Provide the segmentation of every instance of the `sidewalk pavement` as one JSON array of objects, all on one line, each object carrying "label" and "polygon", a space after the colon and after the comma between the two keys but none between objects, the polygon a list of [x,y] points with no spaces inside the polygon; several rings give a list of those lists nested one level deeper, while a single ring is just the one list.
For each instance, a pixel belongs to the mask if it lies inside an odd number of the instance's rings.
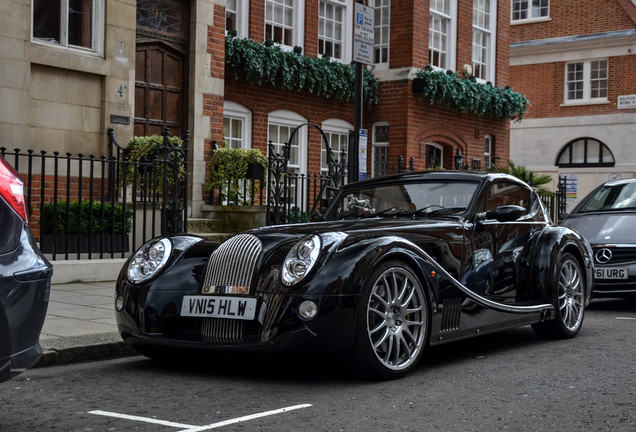
[{"label": "sidewalk pavement", "polygon": [[65,364],[83,361],[90,361],[136,355],[135,351],[124,343],[117,331],[114,308],[114,293],[115,281],[99,282],[52,283],[48,309],[39,342],[45,352],[35,367]]}]

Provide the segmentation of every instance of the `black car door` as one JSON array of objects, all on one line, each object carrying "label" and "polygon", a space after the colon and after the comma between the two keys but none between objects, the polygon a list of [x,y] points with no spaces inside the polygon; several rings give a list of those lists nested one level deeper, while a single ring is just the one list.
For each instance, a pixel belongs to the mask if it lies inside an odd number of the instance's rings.
[{"label": "black car door", "polygon": [[472,248],[470,256],[472,268],[481,272],[482,283],[473,285],[478,293],[494,301],[508,304],[520,302],[526,299],[525,289],[519,289],[521,285],[519,279],[519,266],[526,265],[526,247],[529,239],[538,226],[543,224],[537,214],[541,207],[533,201],[536,196],[529,187],[521,183],[501,179],[490,184],[480,203],[480,212],[489,212],[492,218],[492,212],[503,206],[515,205],[524,208],[523,213],[514,220],[508,221],[489,218],[476,221],[472,228]]}]

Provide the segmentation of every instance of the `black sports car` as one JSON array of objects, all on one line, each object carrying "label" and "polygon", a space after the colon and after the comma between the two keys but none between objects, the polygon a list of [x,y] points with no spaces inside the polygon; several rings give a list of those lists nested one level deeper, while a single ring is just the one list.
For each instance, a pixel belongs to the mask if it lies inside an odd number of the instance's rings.
[{"label": "black sports car", "polygon": [[144,355],[159,357],[192,350],[260,352],[330,353],[349,357],[356,369],[377,378],[400,377],[415,366],[429,345],[435,345],[530,323],[539,335],[562,338],[574,337],[581,328],[592,282],[591,248],[573,229],[552,226],[541,201],[530,187],[510,175],[443,171],[403,174],[353,183],[341,188],[323,215],[315,215],[310,223],[266,227],[239,234],[220,244],[186,235],[155,239],[141,247],[123,266],[116,287],[116,317],[122,338]]},{"label": "black sports car", "polygon": [[599,298],[606,297],[636,297],[636,178],[607,182],[597,187],[584,198],[564,220],[561,224],[574,229],[586,238],[592,246],[594,257],[594,280],[593,297]]},{"label": "black sports car", "polygon": [[28,225],[27,207],[23,191],[23,182],[18,173],[0,155],[0,383],[5,381],[33,366],[41,356],[42,350],[39,344],[39,337],[45,318],[49,297],[52,266],[41,254],[33,238]]}]

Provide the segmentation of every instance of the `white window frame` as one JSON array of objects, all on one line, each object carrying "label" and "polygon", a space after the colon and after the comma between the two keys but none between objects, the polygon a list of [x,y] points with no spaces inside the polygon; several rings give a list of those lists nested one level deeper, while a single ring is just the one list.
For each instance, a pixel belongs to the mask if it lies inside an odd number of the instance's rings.
[{"label": "white window frame", "polygon": [[90,48],[73,45],[68,44],[68,20],[69,0],[61,0],[60,9],[60,30],[59,41],[48,41],[34,36],[34,15],[35,9],[34,0],[31,0],[31,39],[32,43],[46,46],[60,48],[71,51],[100,56],[104,54],[104,35],[105,5],[105,0],[93,0],[92,29],[92,47]]},{"label": "white window frame", "polygon": [[[247,38],[249,34],[249,0],[235,0],[236,4],[236,10],[231,12],[233,12],[236,14],[236,27],[237,37],[242,38]],[[226,12],[228,7],[226,2]]]},{"label": "white window frame", "polygon": [[[304,20],[305,0],[291,0],[291,4],[293,5],[292,20],[292,45],[287,45],[278,43],[274,43],[282,49],[289,51],[293,50],[294,46],[298,46],[304,49]],[[267,28],[267,24],[270,23],[281,24],[268,19],[269,7],[270,5],[274,6],[282,4],[285,0],[265,0],[265,15],[264,19],[265,33],[265,39],[268,39]]]},{"label": "white window frame", "polygon": [[[324,133],[328,136],[334,134],[345,136],[345,140],[346,144],[344,149],[342,147],[337,149],[333,148],[332,142],[328,142],[333,152],[333,158],[337,161],[341,161],[341,150],[344,150],[347,156],[346,156],[349,161],[348,150],[348,142],[349,132],[353,130],[354,128],[352,124],[342,119],[333,118],[324,121],[321,127]],[[327,153],[322,138],[321,140],[321,173],[324,174],[328,173]]]},{"label": "white window frame", "polygon": [[224,101],[224,108],[223,116],[224,120],[227,118],[242,121],[241,132],[242,135],[240,148],[244,149],[248,149],[252,148],[252,112],[242,105],[231,101]]},{"label": "white window frame", "polygon": [[[585,60],[569,62],[566,62],[564,66],[564,106],[571,105],[605,104],[609,102],[607,95],[609,94],[609,61],[606,57],[601,59]],[[592,98],[591,94],[592,88],[591,67],[593,62],[601,62],[605,61],[607,66],[606,69],[607,80],[606,97],[600,97]],[[575,64],[583,64],[583,77],[582,81],[583,85],[583,99],[569,99],[569,83],[574,82],[569,80],[568,73],[569,66]]]},{"label": "white window frame", "polygon": [[[430,0],[429,42],[429,64],[431,60],[430,53],[432,49],[445,53],[446,57],[446,64],[442,65],[436,65],[430,64],[434,69],[441,70],[456,70],[457,42],[457,0]],[[446,37],[446,47],[432,47],[432,37],[434,29],[433,22],[435,19],[448,22]],[[444,2],[449,2],[449,9],[448,13],[434,9],[435,5]]]},{"label": "white window frame", "polygon": [[[271,140],[269,134],[270,125],[285,126],[290,128],[290,133],[298,126],[307,123],[307,119],[303,116],[295,112],[286,110],[278,110],[268,114],[268,142]],[[290,159],[289,166],[290,169],[300,174],[307,174],[307,157],[308,135],[308,127],[304,127],[299,129],[295,136],[296,140],[295,148],[297,146],[298,156],[298,163],[293,163]],[[278,144],[285,144],[276,142],[274,142]]]},{"label": "white window frame", "polygon": [[[390,35],[391,25],[390,21],[391,5],[390,0],[370,0],[370,6],[374,8],[374,60],[375,70],[389,70],[390,54]],[[383,51],[381,50],[386,49],[387,53],[387,58],[385,62],[381,61],[375,63],[375,55],[377,50]],[[383,37],[386,37],[386,42],[382,41]],[[382,21],[386,17],[386,22]]]},{"label": "white window frame", "polygon": [[[535,3],[543,0],[511,0],[510,18],[512,24],[517,24],[533,22],[548,21],[550,20],[550,0],[546,0],[548,3],[547,8],[541,8],[539,2],[538,7],[535,7]],[[528,17],[524,18],[514,18],[514,12],[515,3],[524,2],[528,3],[527,7],[523,10],[527,10]],[[536,11],[541,11],[543,10],[547,10],[546,15],[540,15],[534,16]]]},{"label": "white window frame", "polygon": [[[371,176],[374,177],[381,174],[376,173],[376,166],[375,159],[379,148],[387,149],[387,159],[388,157],[388,150],[390,143],[390,124],[387,122],[377,122],[372,125],[372,147],[371,170]],[[389,127],[389,141],[378,141],[377,134],[377,129],[380,127]],[[387,175],[390,174],[390,160],[387,160]]]},{"label": "white window frame", "polygon": [[[350,63],[352,59],[353,4],[351,0],[319,0],[318,5],[318,19],[319,23],[318,38],[318,52],[320,52],[320,47],[323,38],[329,40],[340,43],[341,47],[341,57],[328,56],[332,59],[346,63]],[[339,41],[333,37],[330,37],[321,35],[322,29],[322,20],[327,18],[321,17],[322,7],[323,4],[331,4],[331,5],[343,8],[342,20],[342,31],[341,38]],[[318,56],[322,58],[324,56],[318,53]]]},{"label": "white window frame", "polygon": [[[484,77],[475,77],[478,81],[483,83],[490,81],[494,86],[496,74],[496,37],[497,23],[496,19],[497,15],[497,4],[496,0],[473,0],[473,29],[472,52],[472,59],[473,73],[478,70],[476,64],[477,60],[475,57],[477,47],[475,43],[476,35],[481,34],[487,36],[488,41],[484,47],[486,54],[484,59],[480,63],[484,64],[486,69],[486,73]],[[487,28],[484,27],[475,22],[475,13],[476,15],[475,5],[478,1],[485,4],[489,4],[490,10],[488,19]]]},{"label": "white window frame", "polygon": [[484,140],[484,162],[483,169],[488,169],[492,166],[493,154],[493,144],[494,140],[492,135],[486,134]]}]

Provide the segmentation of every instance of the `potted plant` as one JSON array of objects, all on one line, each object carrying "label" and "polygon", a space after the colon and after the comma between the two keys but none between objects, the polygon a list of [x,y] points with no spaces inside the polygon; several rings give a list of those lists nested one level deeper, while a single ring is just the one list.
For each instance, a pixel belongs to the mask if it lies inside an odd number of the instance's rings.
[{"label": "potted plant", "polygon": [[129,250],[128,236],[131,230],[133,210],[128,206],[124,211],[124,206],[101,201],[75,200],[71,201],[60,200],[45,204],[42,210],[40,248],[44,253],[71,253],[124,252]]},{"label": "potted plant", "polygon": [[[207,188],[211,190],[219,189],[221,196],[221,200],[230,204],[239,205],[248,205],[251,201],[249,194],[257,194],[265,177],[265,169],[267,166],[267,160],[263,154],[257,149],[240,149],[220,148],[213,152],[209,166],[209,178],[206,184]],[[243,192],[247,189],[243,182],[247,179],[252,179],[252,186],[248,191],[248,196]],[[253,180],[259,180],[262,181],[258,184]]]}]

